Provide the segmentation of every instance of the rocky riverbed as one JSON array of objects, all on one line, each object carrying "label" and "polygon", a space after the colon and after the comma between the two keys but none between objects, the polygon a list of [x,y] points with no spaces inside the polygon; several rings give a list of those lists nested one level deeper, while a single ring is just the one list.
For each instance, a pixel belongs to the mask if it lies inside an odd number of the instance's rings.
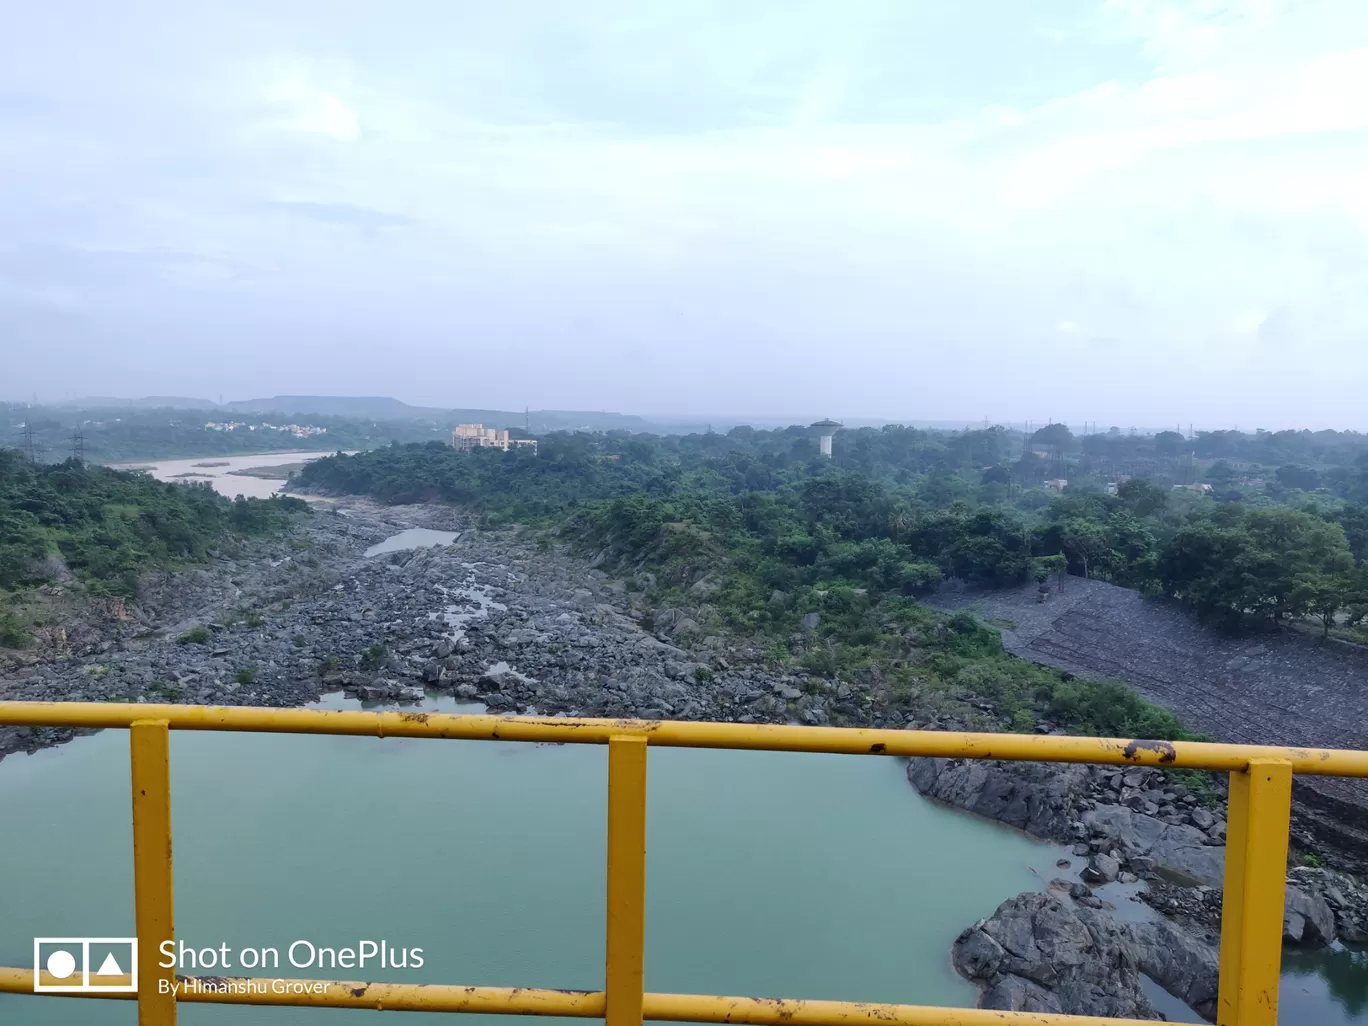
[{"label": "rocky riverbed", "polygon": [[[497,533],[474,530],[457,511],[441,506],[381,507],[351,501],[320,509],[290,537],[216,559],[210,567],[150,577],[136,601],[80,604],[79,615],[44,629],[34,650],[0,656],[0,700],[68,700],[293,706],[341,689],[366,699],[409,700],[431,687],[485,702],[491,710],[753,722],[854,722],[902,726],[906,719],[877,705],[860,683],[766,671],[760,648],[691,634],[693,621],[680,610],[644,610],[644,595],[553,545],[534,544],[515,529]],[[398,532],[415,527],[461,532],[452,545],[365,556],[366,549]],[[52,729],[0,728],[0,755],[59,742],[71,733]],[[674,642],[689,636],[688,650]]]}]

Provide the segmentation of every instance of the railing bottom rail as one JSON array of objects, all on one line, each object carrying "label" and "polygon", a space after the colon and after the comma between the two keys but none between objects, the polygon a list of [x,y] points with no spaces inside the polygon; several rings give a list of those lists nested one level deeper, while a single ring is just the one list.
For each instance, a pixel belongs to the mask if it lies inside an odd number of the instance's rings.
[{"label": "railing bottom rail", "polygon": [[[178,982],[198,981],[176,996],[179,1002],[279,1006],[348,1008],[396,1011],[501,1014],[604,1018],[606,1010],[605,992],[598,991],[300,980],[236,977],[178,977]],[[891,1026],[1161,1026],[1161,1021],[893,1004],[656,993],[643,994],[643,1018],[648,1021],[749,1024],[753,1026],[851,1026],[855,1024],[887,1024]],[[30,969],[0,968],[0,992],[31,994],[34,976]],[[137,999],[130,994],[90,994],[89,998]]]}]

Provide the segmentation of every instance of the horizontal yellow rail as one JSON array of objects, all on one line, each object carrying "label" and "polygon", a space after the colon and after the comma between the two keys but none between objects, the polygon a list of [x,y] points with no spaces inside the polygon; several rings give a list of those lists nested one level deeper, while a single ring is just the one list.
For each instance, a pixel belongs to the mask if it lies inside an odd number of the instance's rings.
[{"label": "horizontal yellow rail", "polygon": [[1240,772],[1254,759],[1276,758],[1288,762],[1295,773],[1368,778],[1368,751],[1083,737],[676,721],[448,714],[444,713],[192,706],[165,704],[0,702],[0,725],[35,725],[83,728],[126,728],[141,720],[165,721],[170,729],[561,743],[606,744],[614,736],[641,735],[653,746],[780,751],[912,757],[935,757],[1151,766]]},{"label": "horizontal yellow rail", "polygon": [[[208,977],[206,987],[231,989],[227,994],[193,989],[180,996],[179,1001],[268,1006],[299,1006],[425,1012],[511,1014],[604,1018],[606,1005],[605,992],[563,990],[328,981],[320,992],[273,994],[272,987],[300,983],[300,990],[318,987],[319,980],[282,981],[272,978]],[[758,1026],[848,1026],[875,1022],[895,1026],[1165,1026],[1159,1021],[889,1004],[645,993],[642,1017],[648,1021],[754,1024]],[[32,988],[32,970],[0,968],[0,993],[29,993]],[[89,995],[135,1000],[137,994]],[[44,982],[58,982],[43,974]]]},{"label": "horizontal yellow rail", "polygon": [[[1138,1020],[905,1005],[646,993],[643,984],[646,751],[656,746],[1133,765],[1225,771],[1231,774],[1217,1026],[1276,1026],[1283,894],[1292,773],[1368,777],[1368,752],[1148,740],[691,722],[103,703],[0,702],[0,725],[129,729],[133,788],[134,865],[138,932],[157,941],[139,945],[140,993],[90,996],[137,998],[140,1026],[173,1026],[177,1002],[363,1008],[398,1011],[469,1012],[603,1018],[607,1026],[636,1026],[644,1020],[822,1026],[880,1022],[908,1026],[1133,1026]],[[281,986],[281,981],[203,976],[199,988],[159,994],[158,943],[174,937],[168,739],[172,729],[591,744],[608,745],[608,929],[604,992],[379,983],[307,981],[313,988]],[[31,993],[33,969],[0,968],[0,993]]]}]

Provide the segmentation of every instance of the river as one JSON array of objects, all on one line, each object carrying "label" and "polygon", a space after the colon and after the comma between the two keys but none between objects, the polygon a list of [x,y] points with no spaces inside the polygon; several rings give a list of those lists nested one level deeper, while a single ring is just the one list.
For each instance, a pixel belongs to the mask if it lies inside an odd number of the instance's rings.
[{"label": "river", "polygon": [[[193,946],[288,947],[296,938],[338,947],[366,938],[425,951],[424,969],[379,973],[395,980],[587,988],[602,986],[606,751],[601,747],[334,737],[190,733],[172,735],[177,934]],[[949,967],[948,948],[956,933],[1004,899],[1053,875],[1057,848],[922,799],[906,782],[902,760],[798,754],[659,749],[650,753],[647,987],[654,990],[968,1005],[976,992]],[[110,731],[0,764],[0,817],[9,840],[1,848],[0,964],[30,964],[34,936],[128,936],[133,924],[126,732]],[[0,1020],[39,1024],[70,1022],[71,1006],[57,998],[0,997]],[[375,1014],[260,1009],[250,1014],[253,1024],[372,1021]],[[183,1024],[243,1022],[242,1011],[192,1005],[181,1008]],[[131,1007],[81,1003],[83,1023],[132,1024]],[[286,968],[280,975],[346,977],[356,974]],[[427,709],[477,711],[434,696]],[[325,701],[332,708],[358,705],[337,695]]]},{"label": "river", "polygon": [[111,465],[118,469],[136,469],[145,471],[158,480],[192,483],[209,483],[216,491],[231,498],[240,495],[253,498],[267,498],[279,492],[284,484],[284,479],[255,477],[233,472],[264,467],[277,467],[308,462],[331,454],[326,451],[264,453],[234,456],[216,456],[119,464]]}]

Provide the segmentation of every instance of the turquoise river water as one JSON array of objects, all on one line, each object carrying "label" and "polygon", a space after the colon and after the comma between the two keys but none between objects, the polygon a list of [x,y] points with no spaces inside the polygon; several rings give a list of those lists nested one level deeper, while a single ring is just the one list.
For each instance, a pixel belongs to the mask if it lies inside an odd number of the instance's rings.
[{"label": "turquoise river water", "polygon": [[[602,747],[280,735],[172,733],[172,764],[177,936],[194,947],[276,947],[283,958],[280,972],[228,968],[227,974],[596,989],[603,983],[606,751]],[[650,751],[646,986],[649,990],[961,1005],[972,1005],[976,991],[949,967],[948,948],[958,932],[1012,894],[1039,887],[1054,874],[1058,850],[1000,826],[926,802],[907,784],[901,759],[661,749]],[[0,761],[0,965],[31,965],[34,936],[130,936],[133,920],[127,733],[110,730],[57,748]],[[1284,987],[1284,1024],[1326,1026],[1367,1022],[1368,967],[1346,952],[1290,963]],[[0,995],[0,1023],[132,1026],[131,1003]],[[423,951],[422,969],[321,970],[288,966],[285,953],[296,939],[339,949],[367,940]],[[394,1021],[382,1013],[181,1005],[181,1023],[271,1026]],[[434,697],[428,708],[475,710]],[[337,696],[327,706],[357,707]]]}]

